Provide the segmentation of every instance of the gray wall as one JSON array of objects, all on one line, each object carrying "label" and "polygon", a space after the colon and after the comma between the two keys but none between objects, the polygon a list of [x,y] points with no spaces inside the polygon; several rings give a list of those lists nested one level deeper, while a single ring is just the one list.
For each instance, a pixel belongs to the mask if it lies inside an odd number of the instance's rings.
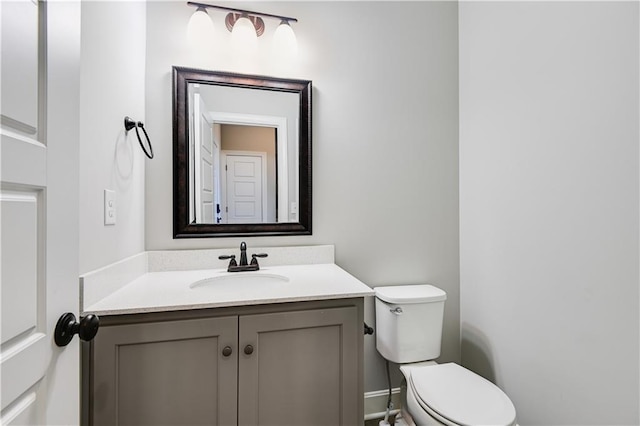
[{"label": "gray wall", "polygon": [[[81,4],[81,59],[80,92],[80,119],[78,124],[80,131],[79,195],[80,205],[79,225],[80,233],[80,274],[86,273],[145,250],[145,158],[134,131],[125,134],[123,123],[125,116],[130,116],[137,121],[145,122],[145,72],[146,4],[140,1],[115,2],[111,1],[89,1]],[[116,194],[116,225],[104,226],[103,189],[115,190]],[[155,145],[154,129],[150,128],[149,133]]]},{"label": "gray wall", "polygon": [[[459,361],[458,146],[458,56],[457,2],[408,2],[399,7],[392,2],[242,2],[245,8],[296,17],[300,20],[294,25],[300,53],[296,62],[285,67],[269,58],[269,38],[277,23],[267,19],[267,34],[258,41],[262,47],[256,55],[239,59],[230,51],[228,35],[222,22],[225,14],[213,11],[220,37],[192,50],[186,43],[186,24],[193,10],[182,2],[151,2],[147,3],[146,126],[153,133],[156,158],[146,164],[146,250],[237,247],[241,238],[172,240],[172,154],[171,65],[176,65],[313,80],[313,235],[304,237],[275,237],[245,238],[249,247],[316,244],[335,244],[337,263],[370,286],[430,282],[448,292],[442,360]],[[385,389],[384,363],[376,352],[373,337],[366,337],[365,390]],[[373,304],[367,300],[366,319],[373,325]],[[397,371],[393,380],[399,384]]]},{"label": "gray wall", "polygon": [[512,399],[518,412],[520,425],[638,424],[639,264],[639,131],[639,11],[637,2],[460,2],[460,167],[461,327],[463,364],[498,382]]}]

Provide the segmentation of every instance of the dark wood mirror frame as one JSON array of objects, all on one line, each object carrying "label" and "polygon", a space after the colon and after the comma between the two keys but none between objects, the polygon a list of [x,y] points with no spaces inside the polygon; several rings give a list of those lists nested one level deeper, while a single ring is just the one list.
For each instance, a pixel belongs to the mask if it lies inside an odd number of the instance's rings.
[{"label": "dark wood mirror frame", "polygon": [[[173,220],[173,238],[265,236],[311,235],[312,198],[311,99],[312,90],[311,81],[305,80],[284,79],[270,77],[201,70],[174,66],[173,71]],[[298,222],[284,223],[232,224],[199,224],[189,222],[189,161],[188,108],[187,89],[189,83],[193,83],[294,93],[299,95],[299,112],[298,159],[299,177]]]}]

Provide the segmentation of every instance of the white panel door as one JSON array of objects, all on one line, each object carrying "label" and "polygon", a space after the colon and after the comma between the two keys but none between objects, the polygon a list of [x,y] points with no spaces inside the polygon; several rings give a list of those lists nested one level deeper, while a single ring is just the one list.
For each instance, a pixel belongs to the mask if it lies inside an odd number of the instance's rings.
[{"label": "white panel door", "polygon": [[266,217],[266,197],[264,193],[266,181],[264,165],[267,155],[255,154],[230,155],[226,154],[226,191],[227,213],[227,223],[262,223]]},{"label": "white panel door", "polygon": [[1,337],[0,352],[1,403],[0,424],[79,424],[79,347],[77,339],[64,348],[57,347],[52,338],[57,319],[65,312],[78,313],[79,302],[78,277],[78,146],[80,23],[80,2],[39,2],[20,0],[0,3],[2,42],[1,55],[0,202],[0,255],[1,259],[0,304]]}]

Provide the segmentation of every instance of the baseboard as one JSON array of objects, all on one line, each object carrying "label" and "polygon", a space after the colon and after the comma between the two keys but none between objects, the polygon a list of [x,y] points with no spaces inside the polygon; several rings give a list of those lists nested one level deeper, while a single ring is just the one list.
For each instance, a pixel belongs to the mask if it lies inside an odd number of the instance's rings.
[{"label": "baseboard", "polygon": [[[376,391],[365,392],[364,397],[364,406],[365,420],[369,420],[383,418],[386,413],[388,397],[388,389]],[[399,411],[400,405],[400,388],[392,388],[392,397],[393,409],[390,414],[395,414]]]}]

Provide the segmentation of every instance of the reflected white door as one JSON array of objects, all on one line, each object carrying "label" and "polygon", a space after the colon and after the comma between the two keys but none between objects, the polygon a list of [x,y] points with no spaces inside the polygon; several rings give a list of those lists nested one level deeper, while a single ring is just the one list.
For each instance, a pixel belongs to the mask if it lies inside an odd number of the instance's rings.
[{"label": "reflected white door", "polygon": [[214,152],[218,148],[214,146],[213,127],[213,122],[204,102],[199,93],[194,94],[195,140],[195,156],[196,160],[195,173],[195,185],[196,223],[216,223],[215,219],[216,213],[214,198],[214,173],[216,169],[214,165]]},{"label": "reflected white door", "polygon": [[234,154],[226,153],[226,199],[227,223],[262,223],[266,217],[266,199],[265,189],[266,180],[265,171],[266,154]]},{"label": "reflected white door", "polygon": [[221,125],[214,123],[213,130],[213,199],[215,223],[221,223],[222,219],[221,184],[220,164],[221,160]]},{"label": "reflected white door", "polygon": [[52,338],[57,319],[66,311],[78,315],[79,302],[78,275],[78,184],[79,126],[80,7],[80,2],[36,2],[21,0],[0,3],[2,41],[1,76],[2,80],[0,145],[1,277],[1,344],[0,349],[1,405],[0,424],[79,424],[79,344],[77,338],[64,348],[57,347]]}]

